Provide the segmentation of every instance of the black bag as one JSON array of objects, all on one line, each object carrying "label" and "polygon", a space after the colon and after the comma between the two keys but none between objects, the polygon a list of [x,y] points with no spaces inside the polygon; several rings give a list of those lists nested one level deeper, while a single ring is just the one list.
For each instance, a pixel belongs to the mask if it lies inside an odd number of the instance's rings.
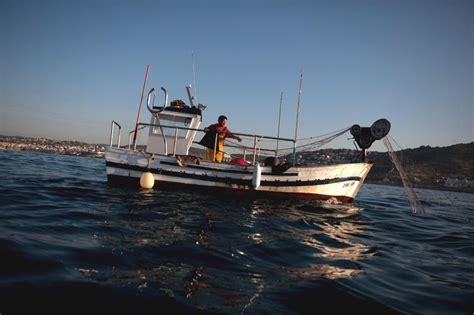
[{"label": "black bag", "polygon": [[215,147],[215,143],[217,131],[211,131],[207,133],[206,133],[203,138],[199,141],[199,144],[203,145],[203,146],[213,150]]}]

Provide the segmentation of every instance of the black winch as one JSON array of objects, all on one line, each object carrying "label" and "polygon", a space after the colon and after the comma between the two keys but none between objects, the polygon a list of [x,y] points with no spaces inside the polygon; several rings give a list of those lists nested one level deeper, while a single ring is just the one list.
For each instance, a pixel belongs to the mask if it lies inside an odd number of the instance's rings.
[{"label": "black winch", "polygon": [[366,161],[366,149],[370,148],[370,147],[375,140],[379,140],[385,137],[389,133],[391,125],[387,119],[379,119],[373,123],[371,127],[361,127],[357,124],[355,124],[351,127],[350,132],[353,137],[358,145],[362,150],[362,158],[365,163]]}]

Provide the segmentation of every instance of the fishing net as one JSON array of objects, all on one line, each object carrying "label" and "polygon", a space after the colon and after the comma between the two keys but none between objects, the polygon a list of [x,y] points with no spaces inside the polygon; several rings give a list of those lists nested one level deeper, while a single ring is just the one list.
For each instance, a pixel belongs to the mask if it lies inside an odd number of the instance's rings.
[{"label": "fishing net", "polygon": [[425,212],[423,207],[417,198],[416,194],[407,175],[402,166],[402,164],[398,158],[388,138],[389,137],[384,137],[383,142],[387,149],[390,158],[392,162],[395,166],[401,177],[404,188],[412,207],[412,212],[416,214],[424,214]]}]

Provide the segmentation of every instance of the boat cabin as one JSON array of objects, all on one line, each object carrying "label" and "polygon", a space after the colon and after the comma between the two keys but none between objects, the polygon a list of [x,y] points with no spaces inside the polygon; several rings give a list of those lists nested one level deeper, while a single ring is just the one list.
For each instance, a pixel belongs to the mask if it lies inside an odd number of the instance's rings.
[{"label": "boat cabin", "polygon": [[162,107],[152,107],[157,112],[151,118],[151,123],[152,127],[149,128],[148,142],[146,151],[154,154],[171,155],[187,155],[196,135],[198,129],[202,120],[202,112],[200,108],[186,105],[182,100],[175,100],[170,103],[170,106]]}]

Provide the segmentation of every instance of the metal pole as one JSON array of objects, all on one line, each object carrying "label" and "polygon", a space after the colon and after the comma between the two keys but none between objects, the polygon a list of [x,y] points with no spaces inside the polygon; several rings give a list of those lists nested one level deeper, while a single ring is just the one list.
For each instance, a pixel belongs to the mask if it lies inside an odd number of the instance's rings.
[{"label": "metal pole", "polygon": [[255,165],[256,161],[256,153],[257,141],[257,137],[254,137],[254,143],[253,154],[253,158],[252,165]]},{"label": "metal pole", "polygon": [[110,147],[112,147],[113,141],[114,125],[114,121],[112,121],[111,126],[110,141]]},{"label": "metal pole", "polygon": [[117,147],[120,148],[121,133],[121,128],[119,127],[118,142]]},{"label": "metal pole", "polygon": [[175,132],[174,140],[173,151],[173,156],[176,156],[176,150],[177,142],[178,134],[178,130],[176,127]]},{"label": "metal pole", "polygon": [[192,94],[191,93],[191,85],[188,85],[186,88],[188,96],[190,103],[191,106],[194,107],[193,98]]},{"label": "metal pole", "polygon": [[113,120],[112,123],[111,127],[110,142],[110,147],[113,147],[113,142],[114,126],[115,124],[119,128],[118,141],[117,147],[120,147],[120,140],[121,128],[120,124],[119,124]]},{"label": "metal pole", "polygon": [[281,92],[280,102],[279,111],[278,127],[277,138],[278,138],[277,141],[275,155],[276,158],[278,156],[279,142],[280,132],[281,114],[282,102],[283,96],[283,92]]},{"label": "metal pole", "polygon": [[194,97],[198,98],[197,97],[197,90],[196,79],[195,68],[195,64],[194,51],[192,51],[192,62],[193,78],[193,83],[194,93]]},{"label": "metal pole", "polygon": [[138,113],[137,112],[137,117],[135,131],[134,135],[133,144],[135,146],[138,134],[138,127],[141,109],[143,99],[144,91],[146,87],[150,65],[147,65],[146,73],[144,82],[140,99]]},{"label": "metal pole", "polygon": [[216,154],[216,152],[218,144],[218,132],[216,131],[215,141],[214,145],[213,158],[213,162],[215,162]]},{"label": "metal pole", "polygon": [[296,144],[298,131],[299,117],[300,108],[300,104],[302,89],[302,83],[304,71],[303,67],[301,70],[299,85],[298,97],[297,106],[296,124],[295,129],[294,143],[293,158],[292,165],[295,166],[296,164]]}]

